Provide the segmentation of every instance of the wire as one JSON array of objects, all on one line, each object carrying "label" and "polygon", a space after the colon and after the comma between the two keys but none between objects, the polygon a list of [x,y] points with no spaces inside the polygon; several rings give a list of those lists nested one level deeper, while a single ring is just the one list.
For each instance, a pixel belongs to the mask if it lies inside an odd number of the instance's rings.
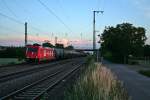
[{"label": "wire", "polygon": [[0,12],[0,15],[7,18],[8,19],[13,21],[19,24],[24,24],[24,23],[14,18],[8,16]]},{"label": "wire", "polygon": [[[24,26],[24,23],[16,19],[6,15],[0,12],[0,15],[7,18],[8,19],[15,22],[19,24],[23,24]],[[43,31],[31,25],[27,25],[29,26],[33,29],[39,32],[40,31],[41,32]]]},{"label": "wire", "polygon": [[21,31],[19,31],[12,29],[12,28],[0,25],[0,29],[3,29],[8,31],[17,33],[21,33]]},{"label": "wire", "polygon": [[73,31],[64,23],[62,19],[58,16],[48,7],[40,0],[37,0],[49,13],[56,17],[58,21],[64,25],[71,33]]},{"label": "wire", "polygon": [[[61,0],[58,0],[60,9],[63,11],[65,11],[63,6],[62,5]],[[69,18],[68,14],[65,13],[67,12],[63,12],[63,15],[68,19]]]},{"label": "wire", "polygon": [[99,10],[103,10],[104,12],[105,4],[105,0],[97,0],[97,9]]},{"label": "wire", "polygon": [[[24,23],[14,18],[8,16],[0,12],[0,15],[6,18],[19,24],[24,25]],[[37,31],[37,32],[41,31],[41,30],[33,26],[29,25],[28,24],[29,28],[31,28]],[[5,27],[5,29],[6,29],[6,28]]]},{"label": "wire", "polygon": [[[31,10],[27,9],[21,5],[18,5],[16,0],[14,0],[14,2],[13,3],[17,6],[21,7],[24,12],[27,13],[29,21],[30,20],[32,20],[29,18],[33,17],[31,15]],[[30,24],[29,23],[28,27],[36,31],[37,32],[39,32],[39,33],[35,33],[38,34],[39,36],[40,31],[42,34],[44,31]],[[48,34],[45,35],[50,36]],[[38,35],[36,35],[36,36],[37,36]]]},{"label": "wire", "polygon": [[5,6],[14,17],[17,17],[15,13],[10,9],[5,0],[2,0],[2,1]]}]

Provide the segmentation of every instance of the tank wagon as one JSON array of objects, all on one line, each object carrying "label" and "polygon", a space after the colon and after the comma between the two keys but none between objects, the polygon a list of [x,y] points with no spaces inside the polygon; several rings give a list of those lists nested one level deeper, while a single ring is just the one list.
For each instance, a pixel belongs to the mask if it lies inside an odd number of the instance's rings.
[{"label": "tank wagon", "polygon": [[49,60],[49,61],[54,60],[64,59],[78,57],[84,56],[86,55],[82,52],[80,52],[73,50],[64,49],[58,48],[53,48],[40,46],[34,45],[27,45],[26,48],[26,60],[29,62],[37,62]]}]

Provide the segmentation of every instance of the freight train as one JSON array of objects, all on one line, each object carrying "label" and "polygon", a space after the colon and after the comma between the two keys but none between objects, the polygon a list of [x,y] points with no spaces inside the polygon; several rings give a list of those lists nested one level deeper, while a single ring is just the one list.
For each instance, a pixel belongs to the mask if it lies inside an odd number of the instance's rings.
[{"label": "freight train", "polygon": [[49,61],[62,59],[71,58],[84,56],[86,55],[82,52],[77,52],[79,51],[65,49],[59,48],[55,48],[45,47],[37,45],[27,45],[26,48],[26,61],[29,62],[37,62],[46,61],[50,60]]}]

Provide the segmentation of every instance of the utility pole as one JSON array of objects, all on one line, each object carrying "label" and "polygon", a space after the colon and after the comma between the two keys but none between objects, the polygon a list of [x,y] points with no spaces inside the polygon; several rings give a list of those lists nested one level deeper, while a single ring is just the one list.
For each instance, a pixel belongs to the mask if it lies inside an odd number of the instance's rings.
[{"label": "utility pole", "polygon": [[25,22],[25,47],[27,44],[27,22]]},{"label": "utility pole", "polygon": [[81,38],[81,42],[82,40],[82,33],[80,34]]},{"label": "utility pole", "polygon": [[93,55],[96,55],[96,51],[95,53],[96,48],[96,44],[95,31],[95,13],[103,13],[105,11],[93,11]]},{"label": "utility pole", "polygon": [[102,63],[101,56],[101,48],[100,50],[101,46],[101,35],[100,34],[96,35],[100,38],[99,39],[98,43],[100,44],[100,48],[98,49],[97,60],[97,61],[101,61]]},{"label": "utility pole", "polygon": [[57,43],[57,39],[59,38],[55,37],[55,47]]}]

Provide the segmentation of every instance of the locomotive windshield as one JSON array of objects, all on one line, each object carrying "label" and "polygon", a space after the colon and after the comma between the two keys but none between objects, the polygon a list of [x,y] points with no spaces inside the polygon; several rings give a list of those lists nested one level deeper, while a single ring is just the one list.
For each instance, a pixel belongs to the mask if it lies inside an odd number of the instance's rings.
[{"label": "locomotive windshield", "polygon": [[37,52],[39,50],[36,48],[27,48],[27,51],[32,52]]}]

